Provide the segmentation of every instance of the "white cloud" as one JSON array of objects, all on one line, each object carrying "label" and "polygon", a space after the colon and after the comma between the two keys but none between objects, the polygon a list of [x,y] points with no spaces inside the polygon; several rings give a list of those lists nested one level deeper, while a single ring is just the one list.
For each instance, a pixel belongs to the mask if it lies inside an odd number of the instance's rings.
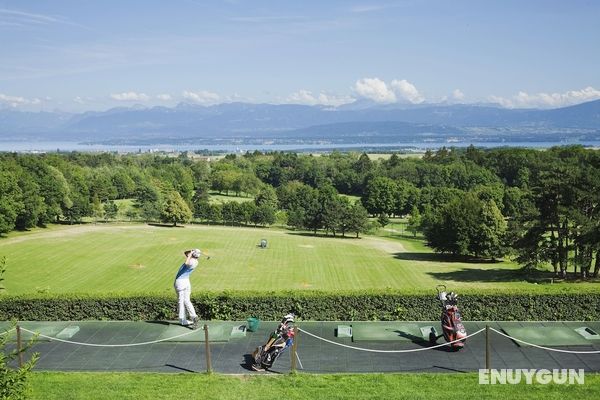
[{"label": "white cloud", "polygon": [[543,93],[531,94],[521,91],[510,98],[506,98],[492,95],[488,97],[489,101],[497,103],[507,108],[557,108],[581,103],[594,100],[600,99],[600,91],[590,86],[580,90],[569,91],[562,93]]},{"label": "white cloud", "polygon": [[364,78],[357,81],[354,88],[355,92],[360,96],[374,101],[378,103],[395,103],[397,100],[395,93],[389,89],[385,82],[377,78]]},{"label": "white cloud", "polygon": [[120,101],[148,101],[152,98],[144,93],[139,93],[133,92],[129,91],[131,92],[126,92],[114,94],[111,94],[110,97],[115,100]]},{"label": "white cloud", "polygon": [[357,81],[353,89],[358,96],[372,100],[378,103],[388,103],[409,102],[415,104],[421,103],[425,100],[424,96],[420,93],[414,85],[406,80],[392,80],[389,85],[378,78],[364,78]]},{"label": "white cloud", "polygon": [[172,100],[172,96],[169,94],[159,94],[155,97],[159,100],[164,101],[168,101]]},{"label": "white cloud", "polygon": [[463,92],[459,89],[455,89],[452,93],[452,98],[457,101],[461,101],[464,100],[465,96]]},{"label": "white cloud", "polygon": [[329,95],[322,92],[315,96],[311,91],[305,90],[300,90],[292,94],[286,99],[287,103],[299,104],[312,105],[317,105],[338,106],[350,103],[356,100],[351,97],[347,96],[341,96]]},{"label": "white cloud", "polygon": [[394,79],[391,83],[391,86],[395,92],[397,96],[404,99],[409,101],[411,103],[415,104],[423,102],[424,98],[419,92],[415,86],[409,82],[403,79],[399,81]]},{"label": "white cloud", "polygon": [[185,99],[193,101],[202,104],[214,104],[219,102],[220,98],[219,94],[203,90],[198,92],[186,91],[183,92],[183,96]]},{"label": "white cloud", "polygon": [[14,108],[22,106],[33,105],[39,105],[42,101],[38,98],[34,98],[30,99],[19,96],[13,96],[7,95],[0,93],[0,102]]}]

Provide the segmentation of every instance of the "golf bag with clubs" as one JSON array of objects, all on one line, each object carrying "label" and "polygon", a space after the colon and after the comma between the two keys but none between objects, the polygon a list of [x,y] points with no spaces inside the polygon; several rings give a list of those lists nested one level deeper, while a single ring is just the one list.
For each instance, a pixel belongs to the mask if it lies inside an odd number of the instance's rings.
[{"label": "golf bag with clubs", "polygon": [[463,348],[466,341],[467,332],[462,322],[461,314],[457,306],[457,296],[454,292],[446,293],[446,285],[439,285],[436,287],[437,293],[437,297],[441,304],[442,311],[441,316],[442,335],[437,336],[432,327],[432,331],[429,338],[431,343],[435,343],[439,337],[443,336],[447,342],[455,342],[449,344],[452,350],[457,351]]},{"label": "golf bag with clubs", "polygon": [[293,326],[295,316],[291,313],[284,316],[280,323],[275,331],[273,331],[268,340],[263,346],[259,346],[252,354],[253,358],[252,370],[261,371],[271,368],[276,359],[282,354],[282,352],[293,344],[295,332]]}]

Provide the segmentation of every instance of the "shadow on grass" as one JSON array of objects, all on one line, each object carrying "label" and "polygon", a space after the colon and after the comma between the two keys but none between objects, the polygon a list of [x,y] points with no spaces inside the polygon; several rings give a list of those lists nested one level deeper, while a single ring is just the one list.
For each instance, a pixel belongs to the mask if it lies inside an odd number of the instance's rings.
[{"label": "shadow on grass", "polygon": [[299,236],[312,237],[332,238],[339,239],[361,239],[360,237],[358,238],[353,234],[351,235],[342,236],[341,234],[336,234],[336,236],[330,235],[332,234],[326,235],[325,233],[319,232],[315,234],[311,232],[301,231],[289,231],[284,233],[291,235]]},{"label": "shadow on grass", "polygon": [[396,253],[394,257],[401,260],[418,261],[443,262],[448,263],[462,263],[485,264],[494,264],[501,263],[503,260],[493,260],[462,256],[457,256],[446,254],[419,252],[403,252],[401,253]]},{"label": "shadow on grass", "polygon": [[184,225],[178,225],[174,226],[173,224],[152,223],[147,223],[147,225],[155,227],[168,228],[184,228]]},{"label": "shadow on grass", "polygon": [[429,275],[438,280],[444,281],[467,282],[519,282],[524,281],[545,283],[546,279],[548,282],[552,276],[551,273],[539,271],[533,274],[525,272],[521,270],[498,268],[490,269],[464,268],[460,270],[444,272],[428,272]]}]

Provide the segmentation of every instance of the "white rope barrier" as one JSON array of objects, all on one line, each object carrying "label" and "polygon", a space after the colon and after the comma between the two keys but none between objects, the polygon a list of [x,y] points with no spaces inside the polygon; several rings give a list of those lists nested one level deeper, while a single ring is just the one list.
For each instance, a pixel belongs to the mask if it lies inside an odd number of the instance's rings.
[{"label": "white rope barrier", "polygon": [[5,332],[0,332],[0,335],[3,335],[8,334],[14,330],[16,330],[16,328],[12,328],[8,330],[3,331]]},{"label": "white rope barrier", "polygon": [[[407,353],[431,350],[449,345],[461,341],[479,334],[485,330],[485,327],[469,335],[464,338],[436,345],[427,347],[413,349],[389,350],[371,349],[348,345],[330,340],[316,335],[303,329],[297,328],[301,331],[310,336],[322,341],[335,345],[355,350],[378,353]],[[194,330],[177,335],[168,338],[151,341],[137,343],[123,344],[102,344],[79,342],[71,341],[49,336],[21,327],[21,330],[52,341],[56,341],[76,345],[96,347],[124,347],[148,345],[172,340],[187,336],[196,332]],[[511,336],[491,327],[489,329],[504,337],[529,346],[549,351],[574,354],[600,354],[600,350],[590,351],[567,350],[552,348],[534,344]],[[0,334],[7,334],[16,329],[13,328]]]},{"label": "white rope barrier", "polygon": [[28,330],[28,329],[21,327],[21,330],[37,335],[40,337],[48,339],[52,341],[57,341],[70,344],[77,345],[96,347],[122,347],[139,346],[153,344],[168,341],[189,335],[195,332],[194,330],[178,335],[168,338],[152,341],[138,343],[124,344],[99,344],[79,342],[71,341],[49,336],[41,334],[41,333]]},{"label": "white rope barrier", "polygon": [[565,350],[553,348],[542,346],[527,342],[523,340],[515,338],[502,332],[490,327],[490,331],[491,330],[505,337],[524,344],[527,345],[549,351],[559,352],[563,353],[580,354],[600,354],[600,350],[596,351],[581,351]]},{"label": "white rope barrier", "polygon": [[370,349],[347,345],[326,339],[313,334],[303,329],[297,328],[301,331],[317,339],[336,345],[343,347],[349,348],[354,350],[371,352],[382,353],[406,353],[422,351],[430,350],[441,347],[461,341],[465,340],[470,337],[472,337],[486,330],[483,328],[469,335],[464,338],[448,342],[433,346],[414,349],[394,350],[386,350]]}]

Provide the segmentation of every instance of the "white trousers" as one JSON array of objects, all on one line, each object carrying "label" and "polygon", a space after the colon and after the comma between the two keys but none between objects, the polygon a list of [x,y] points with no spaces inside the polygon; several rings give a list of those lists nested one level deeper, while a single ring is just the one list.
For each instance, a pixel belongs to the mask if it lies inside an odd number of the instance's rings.
[{"label": "white trousers", "polygon": [[191,290],[191,285],[189,279],[176,279],[174,285],[178,298],[178,316],[180,323],[185,325],[187,323],[186,314],[186,309],[190,318],[195,318],[197,315],[195,311],[194,307],[190,300]]}]

